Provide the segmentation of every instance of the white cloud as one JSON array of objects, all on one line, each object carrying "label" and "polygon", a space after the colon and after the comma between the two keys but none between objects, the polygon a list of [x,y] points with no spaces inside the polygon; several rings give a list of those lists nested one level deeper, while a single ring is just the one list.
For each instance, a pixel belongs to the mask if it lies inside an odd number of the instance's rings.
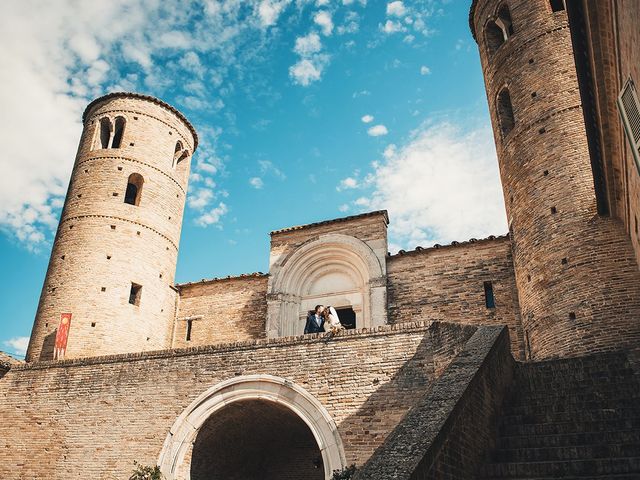
[{"label": "white cloud", "polygon": [[368,114],[361,117],[361,121],[365,123],[369,123],[373,121],[374,119],[375,118],[371,115],[368,115]]},{"label": "white cloud", "polygon": [[15,354],[20,356],[24,356],[27,350],[29,341],[29,337],[15,337],[10,339],[3,342],[3,344],[11,349],[9,353]]},{"label": "white cloud", "polygon": [[386,33],[391,34],[393,33],[406,31],[406,29],[401,23],[390,20],[387,20],[383,26],[381,26],[381,30]]},{"label": "white cloud", "polygon": [[375,137],[380,136],[387,135],[388,133],[387,127],[381,124],[380,125],[376,125],[368,129],[367,134]]},{"label": "white cloud", "polygon": [[203,214],[196,219],[196,224],[200,226],[206,227],[206,226],[219,224],[222,217],[228,212],[228,208],[226,204],[221,201],[218,206],[214,208]]},{"label": "white cloud", "polygon": [[334,27],[331,15],[328,11],[323,10],[316,13],[313,19],[316,24],[321,28],[323,35],[327,36],[331,35]]},{"label": "white cloud", "polygon": [[289,74],[294,80],[294,82],[303,86],[307,86],[316,81],[320,80],[326,62],[321,61],[323,57],[319,57],[317,61],[305,58],[292,65],[289,70]]},{"label": "white cloud", "polygon": [[431,71],[429,67],[423,65],[420,69],[420,74],[423,75],[427,75],[431,74]]},{"label": "white cloud", "polygon": [[267,27],[274,25],[277,21],[280,15],[283,10],[287,5],[289,1],[266,0],[262,0],[258,6],[257,13],[260,19],[262,26]]},{"label": "white cloud", "polygon": [[261,160],[257,162],[260,166],[261,174],[265,175],[266,174],[270,174],[276,177],[281,180],[286,179],[286,175],[269,160]]},{"label": "white cloud", "polygon": [[339,191],[347,189],[351,189],[358,188],[359,184],[357,179],[353,177],[348,177],[340,181],[340,184],[335,188]]},{"label": "white cloud", "polygon": [[190,193],[187,197],[187,202],[190,208],[200,210],[207,206],[214,196],[214,194],[212,190],[208,188],[198,188],[194,193]]},{"label": "white cloud", "polygon": [[[7,67],[0,70],[2,116],[0,120],[0,129],[3,133],[3,154],[0,161],[3,176],[0,180],[0,231],[23,242],[26,249],[39,250],[52,239],[82,130],[81,117],[83,109],[93,98],[113,90],[145,91],[163,98],[168,91],[181,98],[188,109],[208,108],[219,109],[224,105],[212,90],[223,84],[230,75],[260,58],[259,52],[269,44],[263,26],[275,23],[290,0],[252,1],[254,15],[247,18],[245,6],[235,0],[205,3],[203,16],[201,9],[184,9],[180,0],[112,0],[108,2],[80,2],[73,0],[59,0],[52,2],[24,1],[4,3],[0,24],[0,62]],[[194,170],[201,174],[213,175],[222,167],[211,159],[214,150],[204,143],[194,158]],[[251,40],[251,48],[241,48],[246,39]]]},{"label": "white cloud", "polygon": [[338,207],[338,209],[339,211],[345,213],[343,212],[347,212],[349,209],[349,205],[347,204],[343,204]]},{"label": "white cloud", "polygon": [[402,1],[394,1],[387,4],[386,11],[387,15],[392,16],[402,17],[406,14],[406,10],[404,5]]},{"label": "white cloud", "polygon": [[259,177],[253,177],[249,179],[249,182],[252,187],[256,189],[262,189],[264,185],[264,184],[263,180]]},{"label": "white cloud", "polygon": [[298,37],[296,40],[294,50],[296,53],[304,57],[311,55],[320,51],[322,47],[320,37],[316,32],[312,32],[307,35],[303,37]]},{"label": "white cloud", "polygon": [[382,161],[376,162],[372,173],[373,191],[369,197],[361,197],[353,204],[364,209],[388,209],[393,219],[390,229],[390,237],[399,248],[412,248],[418,245],[427,246],[435,242],[440,243],[504,233],[507,229],[506,219],[494,145],[490,128],[482,127],[466,132],[449,123],[445,122],[437,124],[426,124],[418,130],[407,144],[401,147],[388,147]]}]

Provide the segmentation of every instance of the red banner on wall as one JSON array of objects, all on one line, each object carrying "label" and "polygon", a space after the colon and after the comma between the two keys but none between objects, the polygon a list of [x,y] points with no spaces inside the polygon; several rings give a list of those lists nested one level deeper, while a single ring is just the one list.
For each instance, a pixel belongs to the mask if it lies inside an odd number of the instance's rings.
[{"label": "red banner on wall", "polygon": [[71,320],[72,314],[70,313],[62,313],[60,323],[57,330],[55,342],[54,359],[57,360],[63,360],[66,351],[67,343]]}]

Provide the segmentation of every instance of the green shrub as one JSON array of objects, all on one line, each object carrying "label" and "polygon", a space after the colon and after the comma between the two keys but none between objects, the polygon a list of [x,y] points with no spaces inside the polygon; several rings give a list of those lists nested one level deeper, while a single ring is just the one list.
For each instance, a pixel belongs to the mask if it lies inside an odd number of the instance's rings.
[{"label": "green shrub", "polygon": [[357,469],[354,463],[352,465],[341,470],[334,470],[331,480],[351,480],[353,477]]},{"label": "green shrub", "polygon": [[135,461],[134,462],[135,468],[132,474],[129,478],[129,480],[163,480],[164,478],[158,466],[150,467],[152,466],[144,466]]}]

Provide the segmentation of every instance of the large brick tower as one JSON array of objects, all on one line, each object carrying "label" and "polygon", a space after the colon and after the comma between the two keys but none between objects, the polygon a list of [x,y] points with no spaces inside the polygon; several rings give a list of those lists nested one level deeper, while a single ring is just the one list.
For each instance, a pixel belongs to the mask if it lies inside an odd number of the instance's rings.
[{"label": "large brick tower", "polygon": [[640,345],[640,276],[630,243],[620,223],[607,215],[606,198],[596,198],[600,172],[592,166],[593,145],[588,142],[569,25],[564,0],[473,0],[469,22],[479,47],[493,127],[511,235],[515,269],[528,359],[539,359]]},{"label": "large brick tower", "polygon": [[39,304],[27,354],[27,361],[52,359],[57,327],[62,313],[72,313],[66,358],[111,354],[163,348],[168,347],[175,314],[176,293],[174,279],[191,156],[197,145],[197,133],[184,116],[171,106],[155,98],[132,93],[113,93],[97,99],[88,105],[83,116],[84,127]]}]

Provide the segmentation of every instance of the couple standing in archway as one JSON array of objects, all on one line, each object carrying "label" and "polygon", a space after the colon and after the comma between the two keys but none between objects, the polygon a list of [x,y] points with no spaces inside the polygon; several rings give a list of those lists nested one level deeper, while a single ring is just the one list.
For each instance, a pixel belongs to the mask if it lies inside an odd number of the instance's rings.
[{"label": "couple standing in archway", "polygon": [[330,306],[316,305],[315,310],[308,313],[304,331],[305,334],[330,332],[334,334],[346,328],[341,323],[334,307]]}]

